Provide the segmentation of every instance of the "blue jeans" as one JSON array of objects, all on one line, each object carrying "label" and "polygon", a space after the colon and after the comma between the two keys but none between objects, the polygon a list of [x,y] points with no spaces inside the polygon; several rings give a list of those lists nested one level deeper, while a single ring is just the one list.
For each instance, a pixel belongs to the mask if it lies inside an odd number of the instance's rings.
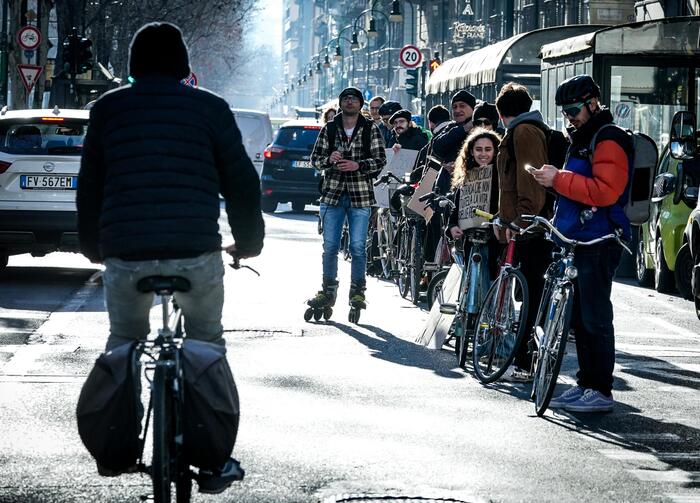
[{"label": "blue jeans", "polygon": [[105,269],[103,277],[105,300],[110,322],[110,332],[106,347],[107,351],[123,344],[136,340],[144,340],[150,331],[149,322],[149,313],[153,304],[154,293],[140,293],[136,288],[136,284],[140,278],[153,275],[182,276],[190,281],[191,289],[187,292],[178,292],[174,294],[184,316],[186,337],[224,345],[223,328],[221,321],[224,297],[223,277],[224,267],[221,253],[217,251],[191,258],[163,260],[127,261],[116,258],[105,259]]},{"label": "blue jeans", "polygon": [[348,193],[342,195],[336,205],[329,205],[321,202],[319,213],[323,223],[323,277],[333,280],[337,278],[338,258],[343,225],[347,217],[349,229],[349,247],[352,260],[351,265],[351,282],[357,284],[365,282],[366,262],[366,240],[371,208],[355,208],[351,206]]},{"label": "blue jeans", "polygon": [[574,297],[571,326],[574,330],[579,368],[577,376],[579,386],[596,390],[607,396],[611,395],[613,383],[613,372],[615,361],[615,345],[613,321],[613,306],[610,299],[613,276],[621,260],[622,248],[616,243],[608,241],[588,247],[580,247],[575,250],[574,263],[578,270],[578,275],[574,283]]}]

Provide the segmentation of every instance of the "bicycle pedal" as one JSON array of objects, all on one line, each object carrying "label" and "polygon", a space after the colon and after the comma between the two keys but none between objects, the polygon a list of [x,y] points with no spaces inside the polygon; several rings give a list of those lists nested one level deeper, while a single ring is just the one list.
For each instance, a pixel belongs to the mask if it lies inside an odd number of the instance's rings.
[{"label": "bicycle pedal", "polygon": [[440,305],[440,313],[443,314],[453,315],[457,313],[457,308],[456,304],[452,303],[443,303],[441,304]]}]

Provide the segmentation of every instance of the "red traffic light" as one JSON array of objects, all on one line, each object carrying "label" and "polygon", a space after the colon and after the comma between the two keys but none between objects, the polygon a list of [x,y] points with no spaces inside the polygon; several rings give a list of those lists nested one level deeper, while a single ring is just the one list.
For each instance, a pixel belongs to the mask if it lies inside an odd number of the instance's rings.
[{"label": "red traffic light", "polygon": [[434,58],[430,60],[429,67],[429,74],[431,74],[441,65],[441,61],[440,58]]}]

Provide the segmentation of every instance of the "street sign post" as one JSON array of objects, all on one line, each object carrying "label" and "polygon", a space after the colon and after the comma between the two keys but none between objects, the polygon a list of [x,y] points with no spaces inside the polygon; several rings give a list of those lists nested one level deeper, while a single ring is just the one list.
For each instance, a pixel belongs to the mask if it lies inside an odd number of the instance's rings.
[{"label": "street sign post", "polygon": [[365,102],[369,102],[372,99],[373,95],[371,90],[370,89],[366,89],[363,94]]},{"label": "street sign post", "polygon": [[29,25],[23,27],[18,31],[17,36],[17,41],[20,46],[23,50],[31,51],[36,50],[39,46],[41,42],[41,33],[36,27]]},{"label": "street sign post", "polygon": [[401,50],[399,55],[400,61],[403,66],[407,68],[417,68],[422,62],[423,56],[419,48],[413,45],[408,44],[404,46]]},{"label": "street sign post", "polygon": [[22,81],[28,93],[30,93],[43,69],[41,66],[29,65],[18,64],[17,67]]}]

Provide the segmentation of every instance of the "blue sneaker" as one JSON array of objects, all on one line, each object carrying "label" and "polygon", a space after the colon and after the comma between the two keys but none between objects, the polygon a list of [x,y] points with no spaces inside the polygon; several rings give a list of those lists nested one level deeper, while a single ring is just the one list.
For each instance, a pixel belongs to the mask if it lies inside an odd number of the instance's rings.
[{"label": "blue sneaker", "polygon": [[567,405],[576,401],[580,399],[583,395],[586,390],[578,385],[567,390],[557,397],[553,398],[550,402],[549,407],[552,408],[563,408]]},{"label": "blue sneaker", "polygon": [[613,410],[614,402],[612,396],[608,397],[596,390],[590,389],[586,389],[583,395],[576,401],[568,404],[564,407],[566,411],[575,412],[609,412]]},{"label": "blue sneaker", "polygon": [[243,480],[245,472],[237,460],[230,458],[225,464],[223,468],[215,472],[212,471],[200,470],[196,479],[198,483],[199,492],[207,494],[219,494],[231,486],[233,482]]}]

